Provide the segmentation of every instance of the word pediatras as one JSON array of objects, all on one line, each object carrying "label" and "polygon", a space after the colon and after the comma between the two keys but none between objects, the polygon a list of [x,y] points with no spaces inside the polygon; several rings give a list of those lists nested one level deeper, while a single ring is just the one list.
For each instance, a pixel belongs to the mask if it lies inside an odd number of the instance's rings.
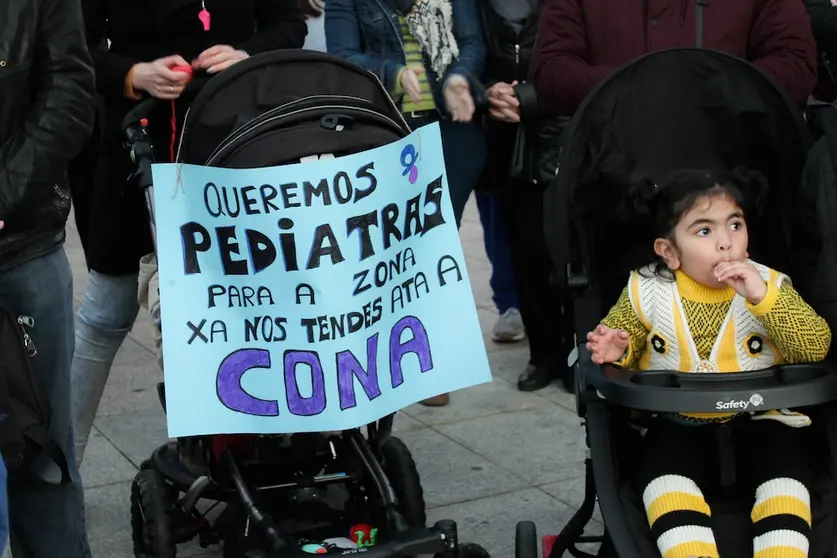
[{"label": "word pediatras", "polygon": [[[281,378],[276,382],[283,385],[286,405],[290,413],[297,416],[311,416],[323,413],[329,404],[325,385],[334,383],[333,379],[327,380],[325,368],[318,353],[312,350],[285,350],[283,354]],[[220,402],[230,410],[253,416],[275,417],[280,415],[279,400],[262,398],[247,392],[242,386],[243,376],[250,370],[257,368],[270,369],[273,364],[270,350],[256,348],[243,348],[230,353],[222,362],[218,370],[216,379],[217,395]],[[335,357],[336,380],[339,410],[343,411],[356,407],[359,402],[354,387],[359,383],[369,402],[382,395],[378,366],[379,334],[375,333],[366,340],[365,365],[349,350],[338,352]],[[420,320],[414,316],[405,316],[392,327],[387,344],[387,355],[382,368],[389,371],[390,386],[395,389],[405,383],[403,359],[410,354],[416,356],[421,374],[433,370],[433,360],[428,333]],[[304,396],[297,379],[301,369],[307,369],[312,387],[309,396]],[[412,334],[408,340],[402,342],[402,336],[406,331]]]},{"label": "word pediatras", "polygon": [[[294,221],[288,217],[280,217],[275,237],[262,230],[232,226],[216,226],[212,232],[198,221],[185,222],[180,228],[183,256],[183,270],[186,275],[201,274],[200,254],[209,252],[214,247],[219,252],[224,276],[252,275],[267,269],[281,257],[284,272],[318,268],[325,257],[334,265],[345,261],[345,250],[331,224],[323,222],[314,229],[313,238],[300,241],[294,231]],[[306,181],[281,185],[278,190],[273,186],[220,187],[209,181],[204,188],[204,200],[207,210],[212,217],[267,214],[283,211],[273,200],[282,192],[283,208],[309,207],[316,196],[324,205],[354,203],[368,196],[377,188],[378,180],[372,173],[375,164],[369,163],[358,170],[355,176],[368,182],[364,190],[355,188],[345,172],[338,173],[330,183],[326,178],[316,184]],[[355,236],[359,245],[360,262],[375,255],[375,244],[382,245],[384,250],[415,235],[421,236],[446,222],[443,216],[443,194],[442,175],[427,185],[425,191],[407,200],[403,212],[397,203],[388,203],[383,208],[345,218],[345,241]],[[300,243],[309,246],[300,261]],[[381,239],[380,243],[373,242],[373,228]],[[301,194],[303,201],[296,200]]]}]

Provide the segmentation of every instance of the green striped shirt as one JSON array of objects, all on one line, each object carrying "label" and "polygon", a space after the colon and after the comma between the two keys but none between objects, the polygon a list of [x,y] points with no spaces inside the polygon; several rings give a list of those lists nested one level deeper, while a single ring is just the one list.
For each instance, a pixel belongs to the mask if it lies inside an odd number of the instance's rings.
[{"label": "green striped shirt", "polygon": [[[419,76],[421,99],[418,103],[414,103],[405,92],[401,109],[405,112],[416,112],[432,110],[436,108],[426,71]],[[404,18],[399,15],[399,20],[401,27],[406,63],[408,67],[413,66],[417,66],[424,67],[424,62],[422,57],[421,48],[419,44],[411,34]]]}]

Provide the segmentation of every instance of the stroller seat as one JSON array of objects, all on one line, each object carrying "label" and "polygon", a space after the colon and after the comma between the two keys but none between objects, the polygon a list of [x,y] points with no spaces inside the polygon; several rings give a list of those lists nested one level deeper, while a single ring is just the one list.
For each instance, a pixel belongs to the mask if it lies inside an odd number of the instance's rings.
[{"label": "stroller seat", "polygon": [[[632,413],[681,413],[783,409],[800,410],[812,418],[812,426],[801,429],[815,474],[812,492],[813,529],[809,557],[837,558],[837,478],[837,375],[831,363],[779,366],[754,372],[686,373],[666,370],[637,372],[593,364],[585,347],[587,333],[595,328],[619,296],[631,270],[653,261],[654,231],[651,224],[620,213],[620,203],[627,188],[638,175],[659,180],[680,169],[750,167],[767,177],[768,189],[762,214],[748,217],[751,258],[788,274],[802,297],[820,311],[814,274],[824,244],[805,220],[813,214],[799,190],[811,140],[800,109],[776,83],[759,68],[739,58],[705,49],[681,48],[647,54],[627,64],[591,91],[564,132],[559,173],[545,193],[545,230],[556,279],[573,326],[575,348],[570,369],[578,413],[586,429],[587,446],[585,499],[579,510],[558,535],[544,539],[545,556],[594,556],[577,548],[578,543],[600,542],[598,557],[648,558],[661,556],[651,536],[641,496],[632,486],[633,472],[643,437],[631,420]],[[707,496],[720,555],[726,558],[753,556],[750,518],[754,495],[733,485]],[[517,531],[517,556],[524,558],[537,554],[537,536],[533,522],[520,522]],[[584,533],[598,501],[604,523],[604,533]]]},{"label": "stroller seat", "polygon": [[[587,464],[606,526],[608,543],[602,556],[656,556],[658,552],[651,537],[643,504],[631,483],[636,458],[643,443],[642,434],[629,415],[637,410],[656,413],[717,411],[718,402],[741,402],[760,401],[758,409],[798,408],[813,418],[813,425],[799,432],[808,439],[809,460],[814,470],[815,483],[811,490],[813,521],[810,557],[836,556],[835,517],[837,513],[837,486],[833,473],[837,460],[837,407],[831,403],[837,399],[837,375],[830,364],[778,366],[764,371],[717,374],[695,374],[670,371],[649,371],[637,372],[593,364],[586,349],[581,348],[576,369],[580,415],[584,417],[588,426],[591,458]],[[712,510],[712,523],[721,557],[752,556],[752,523],[749,516],[753,506],[753,495],[735,485],[726,490],[707,493],[707,500]],[[564,532],[558,538],[571,539],[572,533]],[[739,470],[735,473],[739,479],[747,472]],[[616,550],[606,548],[619,542]],[[718,462],[717,456],[712,455],[707,457]]]}]

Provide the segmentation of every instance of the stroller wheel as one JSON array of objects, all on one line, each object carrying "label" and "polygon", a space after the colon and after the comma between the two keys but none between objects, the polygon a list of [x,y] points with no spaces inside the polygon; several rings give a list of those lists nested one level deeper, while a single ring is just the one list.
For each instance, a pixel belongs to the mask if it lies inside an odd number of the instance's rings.
[{"label": "stroller wheel", "polygon": [[402,440],[394,436],[390,436],[381,447],[382,467],[394,490],[400,505],[400,510],[404,515],[410,527],[424,527],[426,523],[426,513],[422,487],[415,463],[409,450]]},{"label": "stroller wheel", "polygon": [[538,558],[538,549],[537,532],[535,524],[531,521],[522,521],[517,523],[515,537],[515,558]]},{"label": "stroller wheel", "polygon": [[134,554],[136,558],[176,558],[176,547],[172,531],[172,526],[174,511],[174,505],[170,489],[166,484],[164,478],[157,470],[147,469],[139,472],[132,483],[131,496],[131,519]]},{"label": "stroller wheel", "polygon": [[458,546],[458,551],[457,558],[492,558],[485,548],[475,543],[463,543]]},{"label": "stroller wheel", "polygon": [[561,380],[565,390],[569,393],[575,393],[575,385],[576,381],[574,368],[568,368],[562,373]]}]

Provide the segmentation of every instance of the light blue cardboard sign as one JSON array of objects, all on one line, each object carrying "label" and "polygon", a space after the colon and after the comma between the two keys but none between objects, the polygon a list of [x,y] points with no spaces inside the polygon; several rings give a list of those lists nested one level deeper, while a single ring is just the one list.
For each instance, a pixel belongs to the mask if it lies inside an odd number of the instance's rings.
[{"label": "light blue cardboard sign", "polygon": [[492,380],[449,194],[439,128],[434,123],[397,142],[355,155],[262,169],[225,169],[186,165],[153,165],[168,428],[171,437],[231,433],[287,433],[344,430],[361,426],[429,397]]}]

